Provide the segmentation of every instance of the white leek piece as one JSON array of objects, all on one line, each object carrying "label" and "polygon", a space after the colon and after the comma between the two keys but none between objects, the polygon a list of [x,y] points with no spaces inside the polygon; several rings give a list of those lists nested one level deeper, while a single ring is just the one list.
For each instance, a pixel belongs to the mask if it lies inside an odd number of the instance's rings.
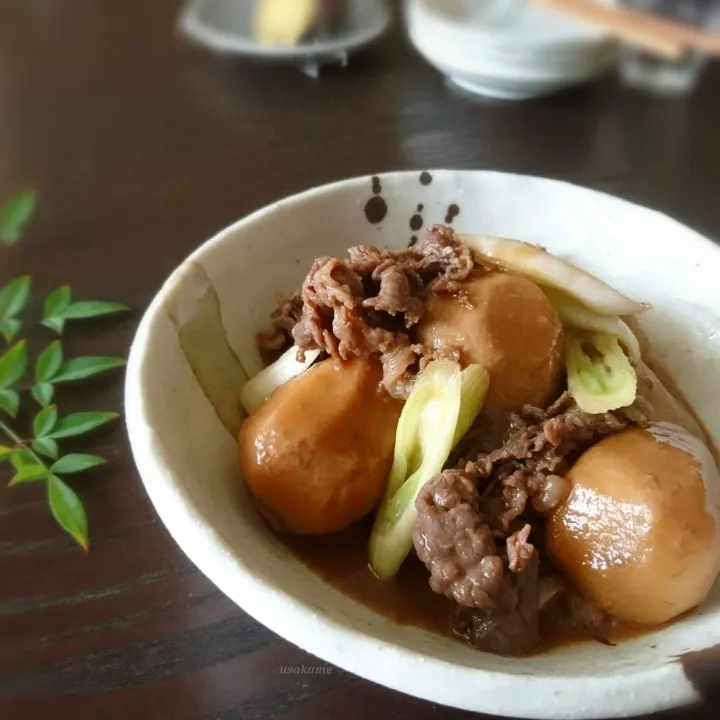
[{"label": "white leek piece", "polygon": [[244,385],[241,394],[240,400],[243,407],[248,414],[252,413],[275,389],[303,373],[315,360],[322,351],[318,350],[306,351],[304,363],[297,360],[297,347],[293,346],[286,351],[278,360],[266,367]]},{"label": "white leek piece", "polygon": [[604,333],[615,336],[626,349],[634,363],[638,362],[641,356],[640,345],[635,335],[629,326],[617,316],[599,315],[563,293],[551,288],[544,288],[543,290],[565,326],[573,327],[592,332]]},{"label": "white leek piece", "polygon": [[535,245],[508,239],[460,234],[456,237],[471,249],[477,261],[482,264],[524,276],[542,285],[558,289],[573,297],[586,307],[601,315],[617,316],[637,314],[647,309],[646,305],[634,301],[589,273]]},{"label": "white leek piece", "polygon": [[486,370],[479,364],[472,364],[461,372],[461,404],[453,444],[453,448],[471,427],[482,407],[488,392],[489,384],[489,376]]},{"label": "white leek piece", "polygon": [[635,399],[637,391],[637,375],[615,336],[602,333],[585,333],[581,331],[569,331],[566,337],[566,361],[569,390],[581,410],[594,414],[607,412],[631,405]]}]

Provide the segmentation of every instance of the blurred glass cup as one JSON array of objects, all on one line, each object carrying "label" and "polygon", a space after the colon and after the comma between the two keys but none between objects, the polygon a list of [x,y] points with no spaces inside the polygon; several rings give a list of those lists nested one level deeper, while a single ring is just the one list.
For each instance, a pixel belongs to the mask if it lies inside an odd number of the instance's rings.
[{"label": "blurred glass cup", "polygon": [[[620,74],[622,81],[628,86],[660,95],[671,96],[680,96],[688,94],[695,88],[708,59],[702,52],[691,50],[677,60],[669,60],[626,45],[621,51]],[[720,28],[720,0],[622,0],[623,4],[629,8],[661,15],[698,27],[712,30]]]}]

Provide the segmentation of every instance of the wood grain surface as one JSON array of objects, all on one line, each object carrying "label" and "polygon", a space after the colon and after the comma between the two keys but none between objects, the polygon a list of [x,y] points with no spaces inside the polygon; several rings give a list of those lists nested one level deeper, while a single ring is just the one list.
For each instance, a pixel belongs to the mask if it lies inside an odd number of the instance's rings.
[{"label": "wood grain surface", "polygon": [[[711,236],[720,237],[720,67],[711,67],[697,92],[685,101],[666,102],[623,91],[612,79],[528,104],[487,103],[455,93],[414,53],[398,30],[353,60],[345,71],[332,71],[316,82],[292,68],[216,57],[186,44],[175,32],[177,1],[1,0],[0,5],[0,198],[27,184],[39,188],[39,212],[22,243],[11,251],[0,250],[0,282],[30,271],[40,294],[69,281],[78,297],[120,300],[133,308],[128,317],[74,326],[66,333],[68,353],[126,354],[140,315],[164,279],[186,254],[226,224],[279,197],[343,177],[400,169],[438,167],[495,169],[563,178],[664,210]],[[148,500],[134,468],[123,427],[119,425],[89,443],[112,462],[74,483],[87,505],[92,531],[92,551],[85,555],[53,525],[40,487],[0,488],[0,718],[7,720],[123,719],[306,720],[313,718],[420,720],[456,720],[473,716],[399,695],[335,669],[287,644],[235,607],[190,564],[164,530]],[[65,388],[58,398],[62,409],[122,409],[121,374]],[[711,719],[720,711],[718,705],[675,716]],[[40,347],[47,338],[40,330],[31,337]]]}]

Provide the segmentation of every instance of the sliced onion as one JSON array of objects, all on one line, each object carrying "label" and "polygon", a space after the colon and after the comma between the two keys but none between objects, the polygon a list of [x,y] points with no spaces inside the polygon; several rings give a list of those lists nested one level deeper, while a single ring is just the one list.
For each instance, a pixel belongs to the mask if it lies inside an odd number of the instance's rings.
[{"label": "sliced onion", "polygon": [[641,357],[641,352],[639,342],[629,326],[618,317],[612,317],[595,313],[563,293],[551,288],[542,288],[544,292],[553,306],[564,325],[592,332],[606,333],[615,336],[628,352],[633,362],[637,364]]},{"label": "sliced onion", "polygon": [[292,346],[276,361],[262,370],[245,384],[241,392],[240,400],[243,407],[248,414],[252,413],[274,390],[305,371],[315,360],[322,351],[318,350],[306,351],[304,363],[297,360],[297,347]]},{"label": "sliced onion", "polygon": [[648,306],[634,301],[587,272],[535,245],[514,240],[462,234],[458,234],[457,238],[469,246],[479,263],[525,276],[541,285],[555,288],[561,290],[574,298],[586,307],[601,315],[617,316],[622,315],[633,315],[644,311]]}]

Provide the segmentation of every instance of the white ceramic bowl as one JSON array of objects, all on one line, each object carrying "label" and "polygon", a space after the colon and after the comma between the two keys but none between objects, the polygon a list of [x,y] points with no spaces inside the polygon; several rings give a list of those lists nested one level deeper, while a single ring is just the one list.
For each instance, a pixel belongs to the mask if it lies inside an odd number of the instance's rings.
[{"label": "white ceramic bowl", "polygon": [[720,251],[710,241],[661,214],[594,191],[551,180],[490,172],[433,171],[393,173],[380,176],[381,192],[368,176],[317,188],[259,210],[205,243],[172,274],[145,314],[133,345],[127,373],[126,413],[133,454],[150,497],[167,528],[192,561],[238,605],[281,636],[325,660],[378,683],[438,703],[500,715],[545,718],[621,717],[682,705],[699,699],[698,672],[706,666],[702,651],[720,644],[720,587],[697,612],[660,631],[610,647],[593,643],[578,644],[529,658],[510,659],[477,652],[464,645],[414,627],[401,626],[331,588],[295,559],[262,523],[238,475],[234,433],[241,419],[237,399],[246,375],[259,365],[253,334],[267,325],[276,292],[289,292],[299,285],[312,259],[322,254],[344,254],[348,246],[360,243],[404,247],[412,234],[409,223],[421,203],[424,226],[443,221],[451,203],[461,208],[454,225],[458,230],[511,237],[541,244],[610,282],[622,291],[655,305],[641,320],[657,357],[672,373],[718,443],[720,439],[720,406],[717,381],[720,362]]},{"label": "white ceramic bowl", "polygon": [[[425,59],[456,84],[478,94],[509,99],[525,99],[550,94],[579,83],[588,81],[612,69],[617,61],[617,45],[604,33],[564,18],[557,14],[517,0],[497,0],[480,3],[470,0],[405,0],[408,38]],[[610,4],[615,0],[601,0]]]}]

